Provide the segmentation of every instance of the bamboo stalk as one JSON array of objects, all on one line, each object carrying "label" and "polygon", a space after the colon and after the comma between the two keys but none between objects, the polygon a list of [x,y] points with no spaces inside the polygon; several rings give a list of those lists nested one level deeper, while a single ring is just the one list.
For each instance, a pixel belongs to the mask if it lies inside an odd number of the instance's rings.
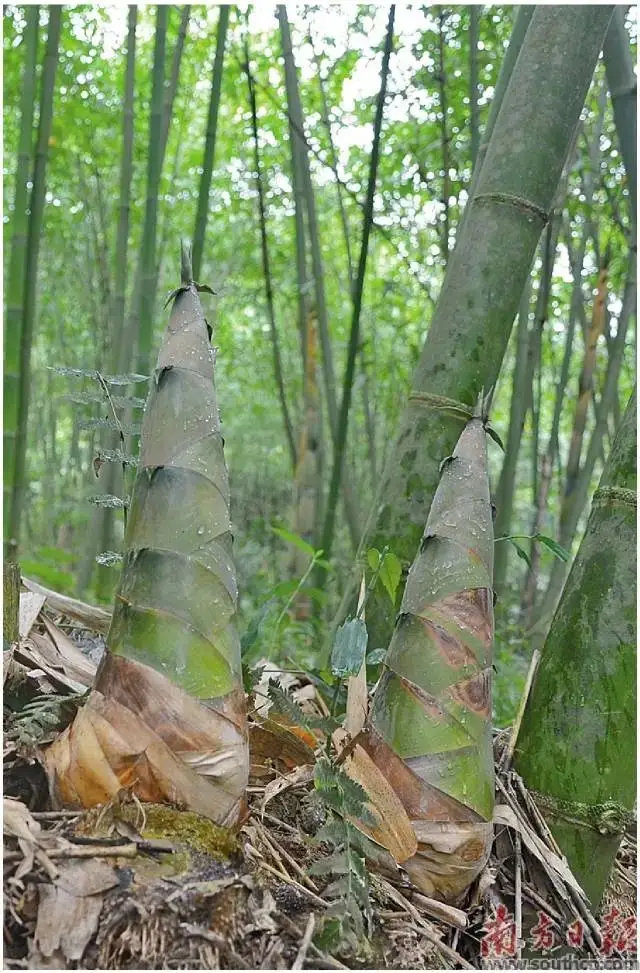
[{"label": "bamboo stalk", "polygon": [[475,5],[468,6],[469,16],[469,82],[470,122],[470,149],[472,170],[475,167],[479,149],[479,115],[478,92],[478,48],[480,21],[482,8]]},{"label": "bamboo stalk", "polygon": [[625,810],[632,810],[636,796],[635,696],[636,646],[636,395],[634,390],[595,494],[587,528],[549,632],[526,708],[516,747],[516,768],[536,794],[537,801],[576,876],[590,898],[593,909],[598,907],[625,825]]},{"label": "bamboo stalk", "polygon": [[164,82],[167,26],[169,7],[158,4],[156,15],[151,103],[149,121],[149,135],[147,155],[147,181],[145,211],[140,257],[139,287],[138,294],[134,293],[134,302],[138,301],[138,339],[137,370],[140,374],[148,375],[150,371],[150,360],[154,315],[158,197],[164,151],[162,141],[164,97]]},{"label": "bamboo stalk", "polygon": [[[323,380],[330,431],[334,449],[338,434],[338,410],[335,374],[324,283],[324,270],[314,193],[304,132],[303,119],[296,70],[286,9],[283,5],[278,5],[277,10],[281,36],[285,70],[285,82],[289,116],[298,139],[300,168],[311,255],[311,262],[314,284],[315,304],[322,357]],[[354,496],[349,483],[343,481],[342,492],[346,518],[353,548],[357,547],[360,537],[359,518]]]},{"label": "bamboo stalk", "polygon": [[353,309],[341,404],[334,449],[334,460],[322,536],[322,548],[325,558],[329,558],[331,552],[336,509],[343,467],[356,359],[360,330],[360,321],[370,234],[380,149],[380,139],[390,60],[393,42],[393,30],[395,14],[395,4],[390,7],[381,71],[380,89],[377,102],[364,217],[361,248],[353,297]]},{"label": "bamboo stalk", "polygon": [[209,196],[212,178],[216,143],[218,118],[222,83],[222,75],[226,37],[229,20],[230,6],[220,4],[217,29],[215,54],[213,68],[202,169],[193,237],[193,271],[195,279],[199,279],[204,248],[209,204]]},{"label": "bamboo stalk", "polygon": [[[438,466],[456,442],[464,412],[455,403],[468,407],[481,391],[495,385],[523,288],[541,232],[548,221],[558,185],[571,146],[611,12],[611,7],[587,8],[536,7],[495,123],[493,134],[452,255],[412,385],[412,391],[372,509],[375,526],[366,532],[369,545],[381,550],[387,544],[407,569],[419,543],[420,530],[438,481]],[[397,609],[379,585],[369,603],[367,627],[372,645],[384,645],[390,636]],[[538,151],[540,143],[546,146],[544,157]]]},{"label": "bamboo stalk", "polygon": [[33,185],[29,206],[30,210],[24,270],[25,278],[20,339],[20,361],[14,463],[8,537],[11,548],[16,551],[18,547],[25,489],[27,436],[30,400],[31,366],[31,354],[36,321],[37,282],[39,255],[44,216],[46,188],[46,173],[53,116],[53,107],[62,15],[62,7],[51,5],[49,9],[49,23],[42,77],[39,122],[32,181]]},{"label": "bamboo stalk", "polygon": [[295,472],[297,463],[295,438],[286,396],[278,330],[276,322],[268,244],[264,195],[263,176],[260,156],[255,89],[250,69],[248,42],[245,36],[245,71],[248,84],[254,152],[254,164],[256,176],[260,230],[261,251],[265,292],[269,322],[274,373],[292,468]]},{"label": "bamboo stalk", "polygon": [[25,288],[25,266],[27,250],[28,216],[28,182],[32,165],[33,139],[32,131],[36,89],[36,66],[37,62],[39,5],[27,8],[24,36],[25,57],[20,106],[20,127],[13,213],[10,257],[6,280],[6,307],[4,343],[3,436],[3,507],[5,557],[10,554],[11,538],[9,523],[15,468],[15,445],[17,433],[21,331]]},{"label": "bamboo stalk", "polygon": [[637,82],[634,70],[634,62],[625,25],[625,6],[616,6],[603,45],[604,60],[607,82],[609,87],[620,148],[626,172],[631,220],[635,223],[637,202]]}]

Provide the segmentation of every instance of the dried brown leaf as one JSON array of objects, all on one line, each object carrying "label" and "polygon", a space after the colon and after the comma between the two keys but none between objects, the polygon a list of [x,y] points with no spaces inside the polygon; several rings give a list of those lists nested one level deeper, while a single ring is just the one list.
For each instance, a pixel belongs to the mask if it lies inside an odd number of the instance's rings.
[{"label": "dried brown leaf", "polygon": [[48,960],[60,951],[66,960],[71,962],[80,960],[89,941],[96,931],[104,897],[104,893],[118,884],[118,877],[112,866],[95,857],[82,862],[64,863],[54,885],[40,885],[40,899],[34,941],[35,951]]},{"label": "dried brown leaf", "polygon": [[313,780],[314,772],[313,766],[304,764],[297,767],[289,773],[281,777],[277,777],[266,785],[261,806],[261,814],[265,810],[267,803],[285,790],[296,785],[305,784]]},{"label": "dried brown leaf", "polygon": [[[344,771],[364,789],[369,799],[369,805],[377,819],[377,824],[373,827],[364,826],[361,821],[352,821],[356,826],[379,844],[386,848],[398,863],[402,863],[415,854],[417,847],[416,837],[412,825],[400,799],[374,762],[361,745],[356,744],[342,764]],[[334,744],[340,751],[348,742],[349,738],[345,730],[336,730],[333,735]]]},{"label": "dried brown leaf", "polygon": [[111,611],[88,604],[79,600],[68,597],[45,587],[30,579],[23,577],[21,582],[29,591],[44,595],[51,608],[79,621],[92,631],[107,634],[111,620]]},{"label": "dried brown leaf", "polygon": [[[91,807],[115,797],[123,788],[130,788],[141,800],[179,804],[225,825],[234,825],[242,811],[245,785],[244,774],[247,742],[242,729],[235,721],[234,700],[231,696],[206,705],[194,699],[155,670],[121,657],[108,655],[100,670],[97,686],[73,722],[45,752],[45,762],[54,799],[59,803]],[[215,702],[220,702],[220,710],[214,708]]]},{"label": "dried brown leaf", "polygon": [[25,591],[20,593],[19,606],[19,637],[23,639],[27,637],[43,606],[46,600],[46,596],[38,592]]}]

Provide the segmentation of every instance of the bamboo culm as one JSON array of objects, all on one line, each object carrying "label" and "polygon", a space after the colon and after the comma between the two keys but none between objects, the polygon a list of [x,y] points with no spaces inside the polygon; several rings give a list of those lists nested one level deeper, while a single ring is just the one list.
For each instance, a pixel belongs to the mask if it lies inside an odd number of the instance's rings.
[{"label": "bamboo culm", "polygon": [[39,123],[32,182],[26,254],[24,268],[25,276],[20,344],[20,360],[17,419],[10,517],[9,522],[9,542],[14,548],[18,548],[25,489],[27,435],[30,399],[31,353],[36,322],[37,278],[40,246],[44,217],[46,186],[46,172],[52,123],[56,74],[63,8],[52,4],[49,8],[49,21],[41,88]]},{"label": "bamboo culm", "polygon": [[[399,432],[380,485],[379,498],[371,509],[377,525],[367,533],[369,545],[381,550],[387,544],[406,568],[411,563],[438,479],[439,463],[452,449],[460,429],[460,420],[482,389],[494,386],[509,338],[512,324],[539,237],[549,218],[560,177],[571,147],[612,8],[573,8],[565,7],[536,7],[512,74],[477,181],[452,255],[413,382],[409,402],[400,421]],[[396,612],[379,584],[368,604],[367,616],[370,644],[378,648],[388,643]],[[543,142],[547,148],[543,158],[537,149]]]},{"label": "bamboo culm", "polygon": [[21,329],[23,312],[28,224],[28,184],[32,162],[32,133],[36,88],[36,70],[38,47],[39,6],[35,5],[27,9],[24,37],[25,57],[20,108],[20,127],[9,264],[6,280],[6,309],[4,341],[3,440],[3,476],[5,557],[9,552],[11,537],[9,522],[14,475],[15,444],[17,428]]},{"label": "bamboo culm", "polygon": [[209,196],[212,178],[215,152],[219,107],[222,82],[222,74],[224,55],[230,8],[228,5],[220,5],[216,41],[216,46],[212,77],[203,162],[193,237],[193,276],[198,281],[200,273],[205,241],[209,202]]},{"label": "bamboo culm", "polygon": [[589,898],[594,912],[598,907],[621,839],[636,799],[636,510],[637,502],[636,439],[636,395],[634,390],[594,496],[589,521],[547,637],[521,725],[516,748],[516,767],[533,793],[573,871]]}]

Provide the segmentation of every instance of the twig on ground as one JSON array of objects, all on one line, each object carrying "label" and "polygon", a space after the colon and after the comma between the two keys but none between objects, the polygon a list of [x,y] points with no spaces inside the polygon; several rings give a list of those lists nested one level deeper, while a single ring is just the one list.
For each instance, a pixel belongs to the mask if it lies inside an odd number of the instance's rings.
[{"label": "twig on ground", "polygon": [[[51,859],[110,857],[121,857],[132,858],[138,855],[138,847],[135,843],[117,846],[73,846],[62,849],[47,850],[46,854]],[[23,860],[24,856],[21,851],[7,851],[3,853],[3,862],[15,862]]]},{"label": "twig on ground", "polygon": [[311,941],[315,926],[315,914],[311,913],[309,916],[303,939],[300,947],[291,969],[294,970],[299,970],[303,969],[304,963]]}]

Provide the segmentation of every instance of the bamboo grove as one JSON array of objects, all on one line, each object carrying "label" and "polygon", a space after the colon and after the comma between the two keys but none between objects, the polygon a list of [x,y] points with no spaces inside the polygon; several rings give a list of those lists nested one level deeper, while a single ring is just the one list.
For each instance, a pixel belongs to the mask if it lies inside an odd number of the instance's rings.
[{"label": "bamboo grove", "polygon": [[[146,800],[176,798],[162,783],[179,774],[181,802],[228,824],[240,816],[249,763],[241,668],[263,659],[304,668],[331,686],[331,650],[346,618],[366,627],[359,667],[376,686],[368,719],[354,738],[392,790],[413,837],[411,852],[396,857],[422,892],[451,899],[462,893],[488,859],[494,796],[491,726],[513,721],[530,660],[539,661],[515,752],[516,767],[536,790],[575,872],[598,862],[588,893],[599,902],[634,796],[635,743],[602,715],[610,703],[632,724],[635,711],[635,584],[636,26],[633,11],[611,6],[422,7],[338,5],[333,24],[315,7],[166,6],[5,7],[5,257],[4,514],[5,561],[19,559],[23,574],[64,592],[115,606],[106,655],[88,702],[46,759],[60,800],[90,804],[113,795],[135,772]],[[590,824],[595,796],[618,822],[595,841]],[[131,761],[135,740],[147,734],[156,758],[147,767]],[[179,240],[184,240],[181,285],[175,290]],[[100,780],[85,771],[92,760],[105,771]],[[356,598],[365,570],[366,608]],[[331,715],[345,703],[336,685]]]}]

